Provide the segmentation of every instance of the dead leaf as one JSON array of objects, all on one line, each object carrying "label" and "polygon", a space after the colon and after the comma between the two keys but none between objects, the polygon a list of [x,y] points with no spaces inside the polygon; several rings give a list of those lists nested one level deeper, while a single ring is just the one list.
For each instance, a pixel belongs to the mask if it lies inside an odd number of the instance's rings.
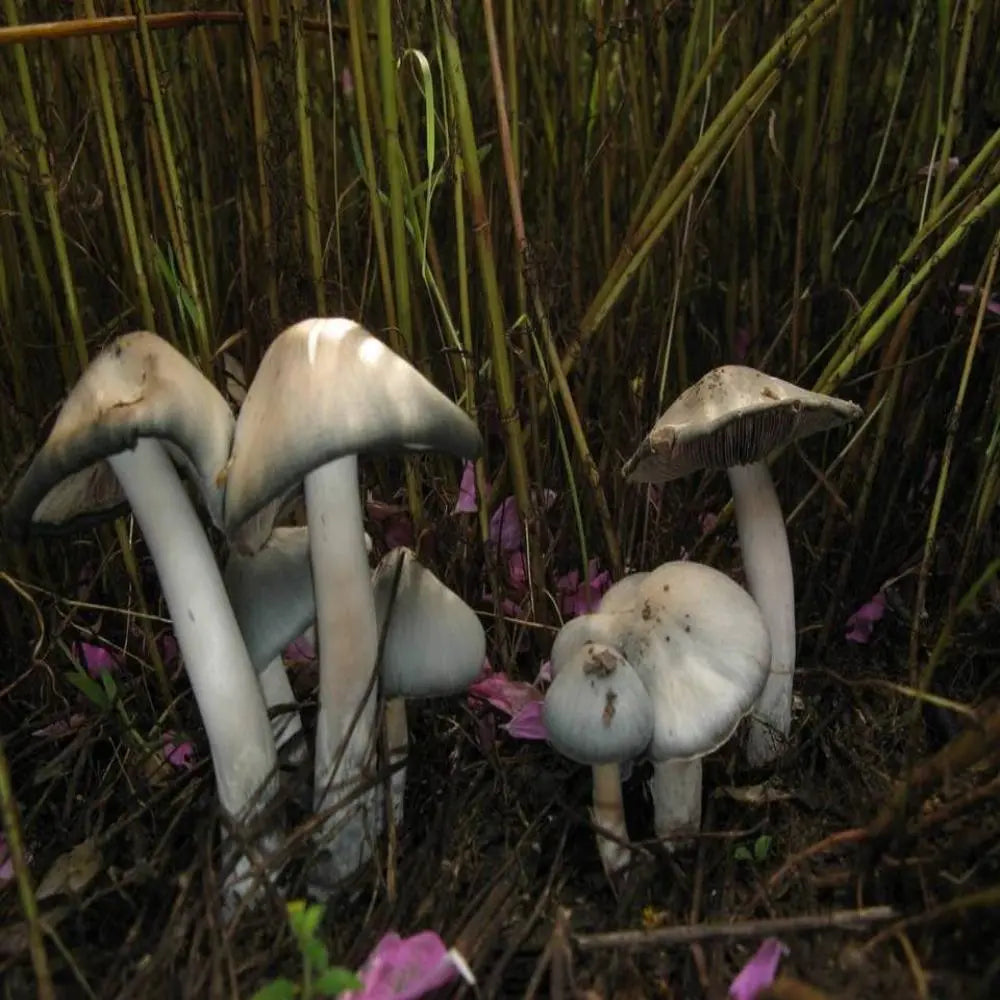
[{"label": "dead leaf", "polygon": [[721,796],[726,796],[740,803],[753,806],[760,806],[776,802],[793,799],[795,794],[783,788],[778,782],[766,782],[742,787],[728,786],[719,787],[714,794]]},{"label": "dead leaf", "polygon": [[57,858],[42,880],[36,893],[36,898],[40,901],[59,894],[68,893],[77,895],[92,881],[101,868],[102,860],[100,852],[93,839],[89,838]]}]

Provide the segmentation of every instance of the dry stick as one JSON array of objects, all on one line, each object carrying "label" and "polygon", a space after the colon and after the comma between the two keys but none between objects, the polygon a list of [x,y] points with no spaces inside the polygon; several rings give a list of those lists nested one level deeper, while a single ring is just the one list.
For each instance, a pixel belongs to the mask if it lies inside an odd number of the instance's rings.
[{"label": "dry stick", "polygon": [[542,328],[541,333],[576,446],[594,496],[602,526],[613,575],[617,578],[624,574],[620,545],[600,479],[600,475],[589,449],[581,422],[552,338],[542,301],[536,273],[530,263],[531,252],[526,235],[519,188],[515,172],[505,94],[505,88],[491,0],[482,0],[497,111],[503,163],[507,181],[515,239],[520,249],[523,273],[530,290],[534,309]]},{"label": "dry stick", "polygon": [[29,945],[40,1000],[54,1000],[55,996],[42,936],[42,928],[37,902],[31,882],[31,876],[25,852],[17,802],[13,789],[3,740],[0,736],[0,808],[7,839],[7,846],[15,872],[22,907],[28,927]]},{"label": "dry stick", "polygon": [[[140,17],[133,15],[117,15],[115,16],[77,18],[54,22],[44,22],[0,27],[0,45],[77,37],[129,33],[137,30]],[[235,11],[192,11],[186,11],[144,15],[143,21],[150,30],[169,30],[215,25],[238,25],[245,22],[245,14]],[[327,32],[333,30],[346,35],[348,26],[318,18],[304,18],[303,25],[306,30]],[[263,19],[267,24],[271,19],[265,15]],[[287,23],[288,18],[281,18],[282,23]]]},{"label": "dry stick", "polygon": [[862,930],[873,924],[894,919],[900,915],[891,906],[875,906],[854,910],[839,910],[824,914],[812,914],[770,919],[737,921],[728,924],[707,923],[656,929],[648,931],[634,930],[593,934],[573,935],[573,941],[583,952],[611,948],[621,948],[633,951],[665,946],[726,939],[762,938],[780,934],[834,929],[847,930]]}]

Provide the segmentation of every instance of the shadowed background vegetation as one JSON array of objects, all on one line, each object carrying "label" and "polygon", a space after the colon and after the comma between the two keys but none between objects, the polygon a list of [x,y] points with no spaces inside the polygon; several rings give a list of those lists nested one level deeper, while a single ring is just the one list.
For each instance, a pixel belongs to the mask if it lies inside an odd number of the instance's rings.
[{"label": "shadowed background vegetation", "polygon": [[[0,500],[9,494],[87,360],[114,336],[138,327],[160,332],[224,388],[223,352],[252,371],[281,328],[308,315],[350,315],[374,330],[477,418],[488,443],[477,472],[494,505],[513,493],[526,520],[532,600],[525,622],[498,615],[506,568],[486,543],[489,506],[474,520],[451,516],[461,470],[445,459],[363,464],[373,498],[408,506],[422,557],[486,616],[493,664],[533,678],[559,623],[553,581],[596,555],[616,576],[688,553],[741,576],[724,475],[704,474],[657,489],[625,484],[619,469],[659,413],[707,369],[736,360],[863,405],[859,427],[786,450],[774,463],[796,567],[801,672],[794,749],[773,774],[746,775],[728,750],[709,766],[706,788],[779,781],[781,794],[711,799],[698,854],[670,861],[651,848],[651,876],[617,901],[603,883],[586,829],[587,778],[540,745],[476,745],[477,719],[454,701],[419,710],[412,799],[393,895],[372,879],[364,895],[329,914],[331,952],[356,965],[382,930],[432,926],[460,943],[489,996],[523,996],[535,969],[569,962],[549,938],[557,905],[573,906],[576,931],[637,925],[644,903],[666,923],[820,911],[831,906],[889,902],[909,919],[843,957],[840,931],[804,937],[791,956],[801,976],[850,995],[968,996],[1000,976],[974,911],[1000,902],[996,784],[997,501],[1000,496],[1000,307],[990,299],[1000,255],[1000,70],[995,57],[1000,11],[993,2],[502,0],[477,2],[0,0]],[[244,995],[296,957],[278,909],[247,917],[235,936],[212,922],[210,768],[164,783],[136,767],[137,751],[165,726],[199,733],[185,678],[161,662],[156,582],[129,521],[69,538],[2,548],[3,679],[0,719],[25,835],[37,872],[85,837],[99,840],[105,870],[81,897],[39,903],[53,978],[96,995],[158,996],[168,982],[195,995]],[[587,952],[575,958],[576,980],[611,995],[718,995],[746,948],[709,943],[667,952]],[[102,711],[66,680],[72,642],[96,631],[130,650],[112,707]],[[5,981],[31,994],[32,965],[14,891],[1,895]],[[889,610],[871,646],[845,645],[844,618],[881,589]],[[768,856],[749,867],[733,858],[733,843],[752,829],[771,838]],[[68,739],[31,735],[73,709],[88,718]],[[832,843],[819,870],[797,854],[844,830],[855,835]],[[631,789],[639,825],[647,808],[638,780]],[[536,504],[544,487],[560,497],[550,510]],[[912,788],[879,812],[907,774]],[[933,790],[941,818],[918,807]]]}]

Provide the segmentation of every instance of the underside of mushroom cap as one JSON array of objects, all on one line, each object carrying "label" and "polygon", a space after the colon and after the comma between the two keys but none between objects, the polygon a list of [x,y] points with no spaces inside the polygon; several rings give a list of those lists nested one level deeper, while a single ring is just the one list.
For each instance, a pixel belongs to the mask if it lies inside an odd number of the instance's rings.
[{"label": "underside of mushroom cap", "polygon": [[476,613],[419,561],[410,549],[399,547],[389,551],[376,568],[373,579],[374,598],[380,633],[386,630],[379,670],[384,694],[388,697],[434,697],[458,693],[469,687],[481,672],[486,650],[485,632]]},{"label": "underside of mushroom cap", "polygon": [[227,476],[225,522],[230,534],[267,502],[299,483],[309,472],[340,457],[368,452],[439,450],[463,458],[476,458],[482,446],[481,435],[470,417],[405,360],[358,324],[346,319],[306,319],[284,330],[266,351],[239,413]]},{"label": "underside of mushroom cap", "polygon": [[625,476],[633,482],[667,482],[703,468],[720,469],[759,462],[779,445],[859,419],[863,411],[854,403],[802,389],[791,383],[743,366],[730,365],[715,369],[684,391],[659,419],[622,470]]},{"label": "underside of mushroom cap", "polygon": [[23,539],[31,529],[65,530],[84,518],[113,513],[125,500],[119,489],[109,487],[111,472],[100,467],[107,457],[132,449],[141,437],[160,439],[173,457],[195,481],[213,520],[221,525],[222,493],[219,478],[229,455],[234,419],[221,393],[179,352],[155,333],[140,331],[120,336],[94,359],[71,390],[46,441],[32,461],[4,510],[5,529],[15,538]]},{"label": "underside of mushroom cap", "polygon": [[310,559],[308,529],[304,527],[276,527],[264,545],[254,555],[233,550],[225,567],[224,582],[253,666],[260,673],[293,640],[304,632],[317,616]]},{"label": "underside of mushroom cap", "polygon": [[653,707],[648,693],[637,673],[619,650],[613,646],[587,639],[566,654],[557,667],[553,658],[554,680],[546,693],[543,705],[543,716],[549,740],[558,752],[579,763],[593,765],[626,761],[642,755],[653,733]]}]

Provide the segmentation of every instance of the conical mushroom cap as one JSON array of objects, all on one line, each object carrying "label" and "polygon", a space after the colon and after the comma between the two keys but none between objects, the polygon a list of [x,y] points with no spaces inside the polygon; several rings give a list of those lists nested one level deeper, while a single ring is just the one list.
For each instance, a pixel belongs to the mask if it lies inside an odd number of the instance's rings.
[{"label": "conical mushroom cap", "polygon": [[235,421],[221,393],[179,352],[155,333],[140,331],[120,336],[93,360],[68,395],[49,436],[29,466],[5,508],[5,525],[13,537],[24,538],[31,527],[63,530],[89,514],[111,513],[124,502],[124,495],[110,485],[114,474],[102,467],[106,458],[134,448],[139,438],[160,438],[173,458],[195,479],[212,519],[221,524],[223,494],[218,480],[228,458]]},{"label": "conical mushroom cap", "polygon": [[659,419],[622,470],[625,476],[633,482],[664,482],[680,478],[702,468],[719,469],[756,463],[782,444],[859,419],[863,411],[852,402],[809,391],[749,367],[730,365],[715,369],[684,391]]},{"label": "conical mushroom cap", "polygon": [[286,329],[269,345],[239,413],[227,476],[225,522],[230,535],[257,510],[304,479],[308,473],[339,457],[366,452],[438,450],[466,459],[478,455],[482,443],[478,429],[466,413],[431,384],[416,369],[357,323],[344,319],[307,319]]},{"label": "conical mushroom cap", "polygon": [[373,579],[376,614],[380,631],[385,627],[385,638],[380,665],[380,676],[386,697],[432,697],[459,693],[471,685],[481,671],[486,651],[485,633],[476,613],[419,561],[410,549],[399,547],[389,551],[376,568]]}]

